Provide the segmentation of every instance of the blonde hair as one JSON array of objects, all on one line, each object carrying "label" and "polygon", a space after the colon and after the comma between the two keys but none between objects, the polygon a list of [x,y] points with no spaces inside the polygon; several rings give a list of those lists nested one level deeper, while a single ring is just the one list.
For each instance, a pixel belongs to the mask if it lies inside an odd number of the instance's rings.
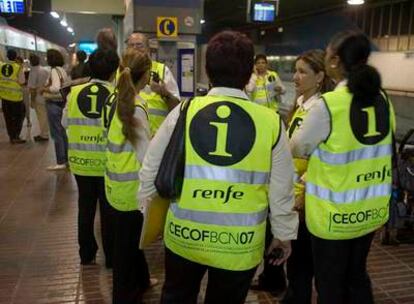
[{"label": "blonde hair", "polygon": [[134,49],[127,49],[122,56],[120,67],[120,76],[117,85],[118,97],[117,114],[123,125],[122,131],[125,136],[134,146],[138,140],[136,133],[134,129],[140,126],[138,122],[134,117],[135,107],[135,100],[137,93],[135,88],[138,82],[144,77],[151,67],[151,61],[148,55],[144,52]]}]

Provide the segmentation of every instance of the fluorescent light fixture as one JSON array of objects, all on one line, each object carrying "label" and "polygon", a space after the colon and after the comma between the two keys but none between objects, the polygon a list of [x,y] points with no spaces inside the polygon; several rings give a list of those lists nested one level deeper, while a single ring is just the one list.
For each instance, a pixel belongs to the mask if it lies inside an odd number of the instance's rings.
[{"label": "fluorescent light fixture", "polygon": [[363,0],[349,0],[346,2],[350,5],[360,5],[364,4],[365,1]]},{"label": "fluorescent light fixture", "polygon": [[72,44],[68,44],[70,45],[68,46],[72,48],[76,46],[76,43],[71,43]]},{"label": "fluorescent light fixture", "polygon": [[71,33],[73,32],[73,29],[71,27],[67,27],[67,31]]},{"label": "fluorescent light fixture", "polygon": [[66,21],[65,20],[61,20],[60,23],[63,27],[67,27],[68,25]]},{"label": "fluorescent light fixture", "polygon": [[200,24],[205,24],[206,20],[205,22],[205,19],[201,19],[200,22]]},{"label": "fluorescent light fixture", "polygon": [[51,11],[50,14],[53,18],[58,19],[60,17],[58,13],[54,11]]}]

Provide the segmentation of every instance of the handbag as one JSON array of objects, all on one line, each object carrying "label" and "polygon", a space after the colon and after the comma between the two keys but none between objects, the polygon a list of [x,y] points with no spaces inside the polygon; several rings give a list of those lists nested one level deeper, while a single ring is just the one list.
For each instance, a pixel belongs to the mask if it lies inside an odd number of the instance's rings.
[{"label": "handbag", "polygon": [[[46,101],[62,101],[62,96],[59,89],[59,91],[55,93],[49,92],[44,92],[42,95]],[[59,78],[60,84],[59,88],[63,88],[62,87],[64,82],[63,76],[59,70],[58,68],[55,68]],[[50,77],[48,86],[50,86],[52,81]],[[65,101],[64,99],[63,101]]]},{"label": "handbag", "polygon": [[185,128],[187,112],[191,102],[191,98],[188,102],[183,102],[179,116],[171,137],[169,142],[163,155],[155,181],[155,186],[160,196],[172,200],[178,198],[181,194],[184,177],[185,159]]}]

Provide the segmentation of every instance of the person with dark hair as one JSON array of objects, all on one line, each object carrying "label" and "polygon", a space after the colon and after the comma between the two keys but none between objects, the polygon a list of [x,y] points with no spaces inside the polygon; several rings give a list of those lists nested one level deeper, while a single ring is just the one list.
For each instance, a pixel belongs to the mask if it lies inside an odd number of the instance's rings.
[{"label": "person with dark hair", "polygon": [[185,144],[184,164],[185,172],[180,196],[170,204],[164,229],[165,255],[165,280],[160,303],[196,303],[202,278],[208,271],[208,280],[205,303],[244,303],[251,281],[262,259],[265,248],[266,220],[270,209],[270,219],[273,238],[267,249],[271,263],[282,264],[289,257],[291,250],[290,241],[296,238],[298,219],[297,213],[293,209],[293,165],[283,125],[278,114],[264,107],[251,102],[243,91],[252,73],[254,48],[251,40],[244,34],[232,31],[224,31],[216,35],[209,41],[206,56],[206,70],[212,87],[207,96],[195,98],[182,107],[176,107],[168,116],[151,142],[140,173],[141,187],[139,194],[140,201],[149,204],[157,194],[154,182],[165,150],[171,137],[181,111],[187,107],[184,136]]},{"label": "person with dark hair", "polygon": [[29,59],[31,67],[28,82],[28,86],[30,90],[31,102],[31,107],[35,109],[38,121],[39,122],[40,134],[36,136],[34,136],[34,140],[40,142],[49,140],[49,129],[45,101],[43,97],[40,93],[40,91],[46,83],[49,77],[50,72],[46,67],[40,66],[40,58],[35,54],[30,54]]},{"label": "person with dark hair", "polygon": [[[180,102],[180,93],[175,79],[169,68],[164,64],[153,60],[151,66],[151,76],[149,84],[140,92],[140,96],[148,103],[149,116],[150,122],[151,134],[153,137],[169,112]],[[150,55],[150,48],[148,38],[145,34],[138,32],[133,32],[128,38],[127,43],[127,47],[143,51]]]},{"label": "person with dark hair", "polygon": [[102,241],[106,267],[111,269],[113,262],[112,256],[114,244],[114,231],[111,210],[105,195],[104,178],[106,159],[105,151],[107,142],[106,133],[103,123],[103,110],[106,100],[113,94],[115,89],[111,82],[119,65],[119,58],[116,52],[110,49],[98,49],[91,54],[89,61],[92,79],[84,84],[72,86],[64,112],[63,124],[67,126],[67,131],[69,147],[68,153],[70,170],[74,174],[78,189],[78,237],[80,261],[82,265],[94,264],[98,246],[94,234],[94,222],[97,204],[99,200]]},{"label": "person with dark hair", "polygon": [[25,105],[23,101],[23,89],[22,87],[26,81],[22,65],[17,62],[17,52],[11,49],[7,51],[7,62],[0,62],[0,98],[2,101],[2,108],[10,143],[15,144],[21,144],[27,142],[19,137],[22,129],[25,116]]},{"label": "person with dark hair", "polygon": [[260,104],[269,108],[273,110],[278,111],[278,105],[280,102],[280,96],[285,93],[285,89],[276,71],[272,71],[268,69],[268,62],[267,58],[265,54],[257,54],[254,59],[255,64],[254,71],[251,77],[247,86],[246,85],[246,90],[249,94],[252,100],[256,103]]},{"label": "person with dark hair", "polygon": [[113,304],[132,304],[141,303],[143,293],[150,287],[155,285],[159,281],[150,278],[149,271],[144,252],[138,248],[143,221],[143,216],[137,198],[139,183],[138,175],[150,138],[147,108],[145,102],[139,97],[139,93],[148,82],[150,73],[151,61],[146,53],[129,47],[123,54],[120,66],[116,94],[110,104],[106,120],[108,132],[107,162],[105,177],[105,187],[108,200],[112,207],[115,221],[114,232],[115,236],[113,264]]},{"label": "person with dark hair", "polygon": [[103,28],[97,32],[96,41],[98,48],[103,49],[110,49],[116,51],[117,51],[118,44],[117,42],[117,38],[112,28]]},{"label": "person with dark hair", "polygon": [[48,120],[51,136],[54,142],[56,158],[57,164],[47,167],[47,170],[62,170],[67,168],[68,156],[67,157],[68,145],[66,132],[61,122],[62,118],[63,110],[65,103],[60,93],[60,90],[63,84],[69,80],[65,70],[63,69],[64,61],[63,55],[57,50],[53,49],[49,49],[46,54],[47,62],[51,69],[50,76],[46,86],[41,91],[41,93],[45,99]]},{"label": "person with dark hair", "polygon": [[82,50],[76,51],[77,65],[72,68],[71,75],[71,79],[73,80],[83,78],[90,77],[90,71],[89,64],[85,62],[87,58],[87,53]]},{"label": "person with dark hair", "polygon": [[[314,275],[311,240],[311,236],[304,221],[304,184],[307,166],[307,159],[294,158],[295,172],[295,209],[299,214],[300,222],[297,240],[292,241],[292,253],[287,262],[287,267],[288,289],[280,303],[285,304],[312,304],[313,279]],[[320,99],[322,94],[332,90],[333,86],[332,80],[326,74],[324,63],[325,51],[315,49],[306,52],[297,57],[295,64],[295,73],[293,77],[296,91],[298,98],[296,102],[297,105],[289,124],[288,131],[288,137],[291,138],[301,127],[303,121],[309,112]]]},{"label": "person with dark hair", "polygon": [[374,303],[370,281],[366,267],[367,256],[376,230],[388,220],[388,206],[391,195],[392,145],[395,120],[392,105],[381,88],[381,79],[376,69],[366,64],[371,51],[370,40],[362,33],[349,31],[337,34],[328,45],[325,60],[326,73],[336,82],[335,90],[327,93],[311,108],[302,125],[292,136],[291,147],[294,158],[309,158],[306,179],[305,215],[307,226],[311,234],[316,284],[319,299],[317,303],[326,304],[362,303],[367,304]]}]

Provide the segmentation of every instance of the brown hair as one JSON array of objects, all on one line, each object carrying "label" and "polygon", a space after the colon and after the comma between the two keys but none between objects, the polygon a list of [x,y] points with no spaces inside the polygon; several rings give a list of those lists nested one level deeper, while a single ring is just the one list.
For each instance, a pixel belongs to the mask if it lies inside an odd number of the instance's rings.
[{"label": "brown hair", "polygon": [[63,67],[64,63],[64,59],[63,56],[58,50],[54,49],[48,49],[46,54],[47,60],[48,65],[52,67],[52,68],[59,67]]},{"label": "brown hair", "polygon": [[117,86],[118,94],[118,100],[117,113],[123,125],[122,131],[125,137],[134,145],[138,139],[134,129],[139,127],[138,121],[134,118],[136,91],[135,87],[142,78],[151,68],[151,61],[148,55],[141,51],[134,49],[127,49],[122,56],[120,67],[120,75]]},{"label": "brown hair", "polygon": [[97,41],[98,48],[105,49],[111,49],[116,51],[117,49],[117,39],[115,34],[112,28],[102,28],[97,34],[96,39],[96,43]]},{"label": "brown hair", "polygon": [[252,41],[245,35],[239,32],[233,31],[224,31],[217,34],[209,41],[206,54],[206,72],[213,87],[219,87],[219,86],[242,89],[246,86],[252,74],[254,62],[254,49]]},{"label": "brown hair", "polygon": [[327,74],[325,68],[324,60],[325,56],[325,51],[318,49],[314,49],[305,52],[298,57],[295,61],[303,60],[313,71],[315,73],[324,72],[324,78],[321,84],[320,90],[319,90],[322,94],[327,92],[333,90],[334,84],[331,78]]}]

